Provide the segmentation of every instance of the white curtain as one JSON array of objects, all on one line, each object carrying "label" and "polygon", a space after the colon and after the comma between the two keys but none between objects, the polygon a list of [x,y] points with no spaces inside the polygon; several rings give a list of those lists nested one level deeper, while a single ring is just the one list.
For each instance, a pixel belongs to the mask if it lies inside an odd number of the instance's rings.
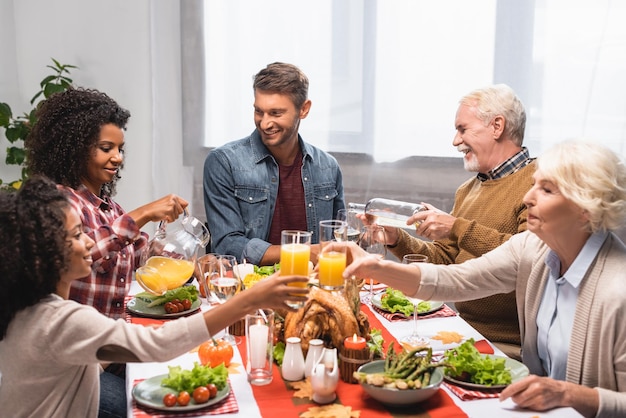
[{"label": "white curtain", "polygon": [[459,157],[451,143],[454,133],[453,121],[459,97],[473,89],[492,83],[506,83],[512,86],[525,103],[528,113],[526,143],[534,156],[551,144],[573,136],[599,140],[619,152],[624,152],[626,140],[626,24],[626,3],[618,0],[541,0],[522,2],[511,0],[469,2],[462,0],[435,2],[424,0],[320,0],[313,2],[234,0],[214,0],[204,3],[203,21],[205,56],[196,48],[196,56],[185,56],[204,68],[206,99],[204,108],[194,101],[195,123],[206,120],[201,134],[194,126],[194,141],[201,135],[204,146],[216,146],[247,135],[254,129],[252,110],[252,75],[272,61],[292,62],[302,68],[310,80],[311,114],[300,126],[304,139],[329,151],[367,153],[379,161],[392,161],[411,155]]}]

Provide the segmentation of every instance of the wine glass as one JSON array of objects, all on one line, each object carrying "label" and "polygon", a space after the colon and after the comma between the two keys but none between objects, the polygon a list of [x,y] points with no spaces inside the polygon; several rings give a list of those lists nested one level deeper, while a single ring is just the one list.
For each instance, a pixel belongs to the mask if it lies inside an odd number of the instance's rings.
[{"label": "wine glass", "polygon": [[[346,222],[348,228],[346,241],[358,242],[361,234],[361,230],[364,226],[361,220],[356,217],[356,211],[348,209],[340,209],[337,214],[337,220]],[[340,236],[336,237],[337,241],[341,241],[341,234],[336,234]]]},{"label": "wine glass", "polygon": [[[412,348],[424,347],[429,345],[429,339],[418,334],[418,307],[420,299],[413,298],[405,295],[413,304],[414,308],[413,317],[413,330],[411,334],[401,338],[400,342],[404,345],[408,345]],[[428,262],[428,256],[421,254],[407,254],[403,256],[402,263],[406,264],[423,263]]]},{"label": "wine glass", "polygon": [[[381,259],[385,258],[387,251],[385,243],[386,241],[384,227],[374,224],[370,225],[364,226],[361,229],[361,235],[358,243],[360,247],[373,256]],[[374,281],[372,278],[368,278],[369,282],[369,300],[371,301],[373,294],[373,287]]]},{"label": "wine glass", "polygon": [[[207,264],[208,270],[203,272],[205,284],[208,288],[209,294],[219,302],[223,304],[241,290],[242,284],[241,278],[236,273],[237,262],[235,257],[231,255],[217,255],[213,258],[210,258]],[[242,340],[230,334],[227,326],[221,339],[226,341],[232,345],[238,345]]]}]

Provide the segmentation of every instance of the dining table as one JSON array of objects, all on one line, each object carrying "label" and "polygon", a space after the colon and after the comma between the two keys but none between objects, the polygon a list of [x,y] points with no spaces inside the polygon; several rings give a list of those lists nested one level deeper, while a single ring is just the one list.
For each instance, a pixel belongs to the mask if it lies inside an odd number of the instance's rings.
[{"label": "dining table", "polygon": [[[359,384],[340,381],[336,391],[337,399],[331,405],[318,405],[313,400],[306,380],[299,382],[287,382],[282,379],[279,366],[274,365],[272,383],[262,386],[253,386],[248,381],[245,368],[246,360],[246,347],[245,336],[240,336],[228,369],[228,381],[230,392],[224,401],[201,409],[179,412],[150,408],[137,403],[133,397],[133,387],[143,381],[169,372],[169,366],[179,366],[184,369],[191,369],[199,359],[197,349],[193,349],[182,355],[165,362],[128,363],[126,369],[126,380],[128,409],[128,418],[196,417],[212,417],[216,416],[253,418],[260,417],[351,417],[438,418],[461,417],[544,418],[573,418],[582,416],[571,408],[557,408],[547,411],[532,411],[517,407],[510,399],[501,403],[497,390],[469,390],[444,381],[435,395],[425,401],[407,407],[397,408],[388,407],[369,397]],[[417,322],[420,335],[429,338],[435,355],[472,337],[482,353],[506,357],[497,347],[486,340],[481,334],[458,315],[451,306],[444,303],[438,310],[430,314],[420,316]],[[368,316],[370,328],[381,330],[386,346],[392,341],[397,343],[404,336],[412,332],[414,324],[412,319],[385,312],[372,302],[383,287],[372,293],[366,289],[361,292],[361,311]],[[128,312],[126,321],[147,326],[158,326],[164,319],[148,318]],[[133,296],[143,290],[134,280],[127,301],[132,300]],[[211,309],[212,305],[203,298],[199,312]]]}]

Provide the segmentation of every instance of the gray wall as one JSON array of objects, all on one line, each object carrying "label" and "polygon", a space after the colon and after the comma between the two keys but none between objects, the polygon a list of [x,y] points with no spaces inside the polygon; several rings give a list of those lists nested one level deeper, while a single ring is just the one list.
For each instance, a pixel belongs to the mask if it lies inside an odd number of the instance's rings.
[{"label": "gray wall", "polygon": [[[344,177],[344,193],[346,202],[364,203],[371,198],[380,197],[418,203],[423,202],[429,203],[446,212],[451,211],[454,201],[454,194],[459,185],[474,175],[464,170],[462,158],[452,158],[413,156],[391,163],[377,163],[368,155],[356,153],[332,153],[337,159],[342,169]],[[194,199],[192,212],[199,218],[206,220],[202,196],[202,182],[201,173],[197,173],[194,182]],[[621,229],[618,234],[626,243],[626,227]],[[198,155],[197,158],[203,160],[208,152],[203,155]]]}]

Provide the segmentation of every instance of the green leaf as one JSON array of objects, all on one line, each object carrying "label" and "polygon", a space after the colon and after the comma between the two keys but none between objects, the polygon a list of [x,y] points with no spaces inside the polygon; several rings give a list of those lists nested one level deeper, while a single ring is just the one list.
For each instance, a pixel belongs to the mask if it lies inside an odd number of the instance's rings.
[{"label": "green leaf", "polygon": [[30,101],[31,104],[33,104],[39,96],[40,96],[44,93],[43,90],[42,90],[37,93],[33,97]]},{"label": "green leaf", "polygon": [[21,139],[23,139],[22,136],[22,130],[20,125],[19,124],[7,128],[5,132],[6,137],[10,143],[13,143]]},{"label": "green leaf", "polygon": [[14,165],[21,165],[24,161],[26,152],[25,154],[25,149],[12,146],[7,148],[7,152],[6,163]]},{"label": "green leaf", "polygon": [[43,88],[48,84],[55,80],[56,80],[57,76],[53,75],[51,75],[46,77],[40,82],[40,86]]},{"label": "green leaf", "polygon": [[58,84],[47,84],[44,89],[44,96],[47,98],[51,96],[52,94],[64,91],[65,90],[63,86]]},{"label": "green leaf", "polygon": [[0,103],[0,126],[7,127],[9,124],[12,117],[12,113],[11,109],[9,105],[5,103]]}]

